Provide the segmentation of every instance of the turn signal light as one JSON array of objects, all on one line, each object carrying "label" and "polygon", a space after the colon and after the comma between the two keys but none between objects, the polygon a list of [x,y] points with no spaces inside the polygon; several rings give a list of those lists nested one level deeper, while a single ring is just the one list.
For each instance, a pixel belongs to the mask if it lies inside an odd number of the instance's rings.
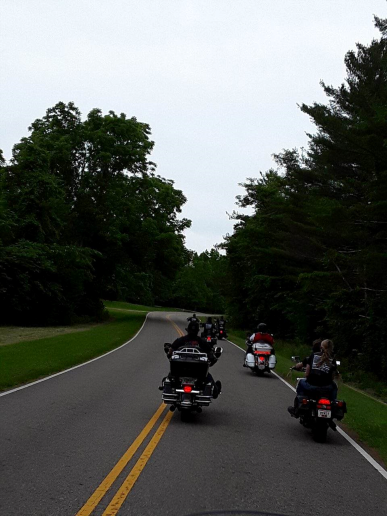
[{"label": "turn signal light", "polygon": [[344,406],[344,402],[342,401],[337,401],[337,406],[339,407],[343,407]]},{"label": "turn signal light", "polygon": [[183,387],[183,391],[186,393],[190,393],[192,390],[192,386],[188,385],[184,385]]},{"label": "turn signal light", "polygon": [[302,404],[304,405],[308,404],[308,399],[304,398],[303,400],[302,398]]}]

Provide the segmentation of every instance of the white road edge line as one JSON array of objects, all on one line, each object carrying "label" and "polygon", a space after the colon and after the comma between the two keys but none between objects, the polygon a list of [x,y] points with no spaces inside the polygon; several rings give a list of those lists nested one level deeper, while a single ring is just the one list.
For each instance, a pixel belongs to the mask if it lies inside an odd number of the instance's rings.
[{"label": "white road edge line", "polygon": [[110,351],[88,361],[77,365],[59,372],[29,383],[2,393],[0,393],[0,397],[8,395],[13,393],[30,387],[53,378],[89,364],[90,363],[100,359],[120,349],[128,344],[134,340],[142,330],[144,327],[148,317],[152,313],[157,313],[155,312],[148,312],[145,319],[143,324],[136,334],[128,341],[116,348]]},{"label": "white road edge line", "polygon": [[[345,432],[337,425],[337,430],[357,451],[377,470],[387,481],[387,471],[376,461],[357,443]],[[272,373],[288,387],[296,393],[296,389],[276,373],[273,370]],[[228,342],[236,347],[243,352],[245,351],[239,346],[232,342],[227,339],[224,339]]]}]

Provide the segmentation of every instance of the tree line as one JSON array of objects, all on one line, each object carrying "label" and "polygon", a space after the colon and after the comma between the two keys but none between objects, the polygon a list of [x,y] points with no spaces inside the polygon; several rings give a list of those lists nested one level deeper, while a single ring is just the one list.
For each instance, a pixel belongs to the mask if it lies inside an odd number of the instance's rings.
[{"label": "tree line", "polygon": [[0,261],[0,308],[3,321],[34,324],[66,323],[85,317],[101,317],[103,309],[101,299],[124,299],[145,303],[164,303],[172,298],[171,283],[176,273],[188,260],[182,232],[191,224],[189,220],[177,217],[186,200],[182,192],[173,187],[173,182],[155,174],[155,165],[147,159],[153,147],[148,125],[111,111],[105,116],[97,109],[92,110],[84,121],[73,103],[65,104],[60,102],[30,126],[30,135],[15,145],[10,163],[1,162]]},{"label": "tree line", "polygon": [[150,138],[150,127],[124,114],[117,115],[112,110],[106,115],[94,108],[83,122],[79,109],[72,103],[60,102],[31,124],[30,134],[14,146],[10,162],[6,163],[0,151],[0,313],[2,323],[25,324],[69,324],[83,320],[102,319],[105,315],[102,299],[121,300],[150,305],[156,304],[189,307],[199,310],[224,311],[224,302],[217,294],[218,288],[215,267],[221,256],[215,251],[198,255],[185,247],[183,232],[192,223],[180,215],[186,199],[182,191],[175,188],[173,182],[156,175],[156,165],[148,159],[155,143]]},{"label": "tree line", "polygon": [[311,342],[314,337],[328,336],[332,338],[339,353],[349,356],[354,348],[364,353],[362,361],[368,369],[387,379],[387,201],[387,21],[375,17],[375,24],[382,36],[367,46],[357,44],[357,50],[346,53],[345,62],[347,74],[345,83],[337,88],[321,83],[329,103],[301,104],[301,110],[309,116],[317,130],[309,136],[308,148],[287,150],[275,155],[276,168],[244,182],[245,193],[238,198],[239,206],[253,208],[253,215],[235,214],[235,232],[226,239],[225,248],[227,252],[231,288],[229,309],[240,326],[263,320],[268,323],[276,334]]}]

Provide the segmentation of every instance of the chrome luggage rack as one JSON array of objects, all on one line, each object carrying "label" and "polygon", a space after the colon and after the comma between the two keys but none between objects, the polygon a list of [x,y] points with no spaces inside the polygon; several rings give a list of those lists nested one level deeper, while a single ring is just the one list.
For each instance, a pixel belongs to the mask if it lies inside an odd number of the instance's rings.
[{"label": "chrome luggage rack", "polygon": [[179,350],[173,351],[173,353],[170,360],[185,359],[197,359],[203,361],[208,361],[208,358],[206,353],[202,352],[196,348],[192,348],[188,347],[187,348],[183,348]]}]

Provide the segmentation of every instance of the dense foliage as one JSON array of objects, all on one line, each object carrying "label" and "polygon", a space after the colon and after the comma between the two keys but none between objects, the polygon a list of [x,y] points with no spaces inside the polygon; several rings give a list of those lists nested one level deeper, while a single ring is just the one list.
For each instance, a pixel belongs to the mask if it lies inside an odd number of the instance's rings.
[{"label": "dense foliage", "polygon": [[239,323],[245,325],[264,320],[277,334],[311,340],[317,336],[333,338],[340,353],[349,354],[353,348],[366,352],[363,357],[367,367],[383,377],[387,378],[387,277],[385,273],[387,269],[387,22],[376,18],[376,25],[381,32],[381,40],[374,40],[369,46],[357,45],[357,51],[348,52],[345,59],[347,74],[346,83],[337,88],[321,84],[329,100],[328,104],[301,105],[301,110],[309,116],[316,126],[316,133],[309,136],[308,151],[286,150],[275,157],[278,168],[245,183],[246,194],[239,198],[239,206],[254,208],[253,216],[236,214],[235,232],[226,242],[233,288],[231,312],[239,315]]},{"label": "dense foliage", "polygon": [[174,297],[176,306],[184,308],[189,308],[195,311],[202,311],[216,314],[223,313],[225,309],[225,295],[228,289],[227,278],[227,258],[213,248],[210,252],[207,251],[198,255],[197,253],[192,253],[190,260],[179,272],[177,276],[174,288]]},{"label": "dense foliage", "polygon": [[11,162],[7,165],[0,155],[0,311],[3,321],[34,324],[68,322],[84,316],[97,317],[102,315],[101,298],[120,299],[143,303],[164,302],[171,299],[174,279],[177,271],[188,261],[182,231],[190,225],[189,220],[177,218],[186,199],[181,191],[175,189],[172,182],[155,175],[155,165],[147,159],[153,147],[148,125],[112,112],[104,116],[99,109],[92,110],[84,122],[78,109],[72,104],[59,103],[30,126],[31,134],[14,147]]}]

